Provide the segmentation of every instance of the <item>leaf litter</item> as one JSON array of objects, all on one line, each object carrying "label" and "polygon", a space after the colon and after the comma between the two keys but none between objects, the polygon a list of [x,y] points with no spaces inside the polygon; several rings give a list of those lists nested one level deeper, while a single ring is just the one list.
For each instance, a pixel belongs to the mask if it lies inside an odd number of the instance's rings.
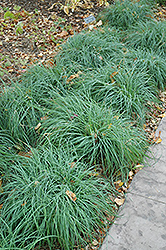
[{"label": "leaf litter", "polygon": [[24,0],[16,1],[6,1],[2,0],[0,4],[0,76],[2,80],[9,83],[9,78],[15,78],[27,70],[27,68],[36,63],[40,64],[41,63],[50,66],[54,65],[54,58],[58,50],[58,46],[70,36],[81,31],[83,29],[87,27],[87,25],[83,19],[91,15],[95,16],[105,7],[103,6],[98,5],[98,1],[87,2],[86,6],[83,1],[79,1],[79,6],[68,16],[61,7],[65,2],[51,0],[51,1],[46,0],[42,1],[28,1]]}]

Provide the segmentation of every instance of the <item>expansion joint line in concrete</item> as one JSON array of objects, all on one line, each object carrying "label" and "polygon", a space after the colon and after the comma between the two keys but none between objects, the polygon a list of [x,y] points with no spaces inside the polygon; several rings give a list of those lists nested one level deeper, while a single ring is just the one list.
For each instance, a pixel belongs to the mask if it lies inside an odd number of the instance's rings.
[{"label": "expansion joint line in concrete", "polygon": [[148,199],[159,203],[166,204],[166,202],[154,199],[150,197],[142,195],[129,191],[128,193],[142,197]]}]

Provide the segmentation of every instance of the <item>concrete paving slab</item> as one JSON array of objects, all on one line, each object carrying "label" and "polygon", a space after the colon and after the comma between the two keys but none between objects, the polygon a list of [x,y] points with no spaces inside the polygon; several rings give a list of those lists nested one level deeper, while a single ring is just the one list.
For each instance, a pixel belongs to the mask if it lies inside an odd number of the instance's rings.
[{"label": "concrete paving slab", "polygon": [[161,132],[162,143],[158,144],[151,147],[152,154],[154,155],[154,159],[145,159],[149,166],[144,168],[136,174],[133,180],[126,196],[126,200],[123,206],[120,208],[119,215],[120,216],[111,227],[106,237],[102,246],[101,245],[101,250],[166,250],[166,116],[160,124],[159,128],[157,129],[156,136]]},{"label": "concrete paving slab", "polygon": [[148,157],[150,158],[146,157],[145,162],[147,166],[151,166],[152,167],[160,160],[164,162],[166,162],[166,153],[165,155],[166,149],[166,145],[163,145],[162,142],[161,143],[157,145],[153,145],[149,150],[148,156],[150,156]]},{"label": "concrete paving slab", "polygon": [[153,250],[166,249],[166,232],[165,228],[166,210],[166,204],[159,204],[158,202],[131,194],[129,194],[126,201],[125,205],[120,213],[120,218],[116,220],[115,224],[111,227],[102,247],[101,250],[119,250],[123,249],[132,250],[142,250],[155,249]]}]

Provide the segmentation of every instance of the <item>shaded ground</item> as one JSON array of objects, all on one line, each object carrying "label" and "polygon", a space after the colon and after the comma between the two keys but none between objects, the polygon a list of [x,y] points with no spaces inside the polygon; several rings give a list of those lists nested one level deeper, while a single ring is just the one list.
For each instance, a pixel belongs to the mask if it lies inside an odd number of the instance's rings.
[{"label": "shaded ground", "polygon": [[[39,0],[33,1],[35,0],[19,0],[21,1],[15,0],[2,0],[2,4],[3,4],[8,7],[12,10],[15,5],[21,6],[23,8],[27,11],[30,12],[35,12],[35,9],[40,10],[42,14],[47,16],[48,18],[52,13],[56,12],[56,14],[62,17],[64,17],[63,5],[65,5],[65,1],[63,0]],[[80,1],[80,3],[76,8],[74,12],[70,12],[69,15],[69,17],[71,13],[71,16],[75,16],[83,14],[84,15],[90,12],[94,14],[96,14],[103,9],[97,2],[97,1],[94,0],[89,3],[91,4],[86,4],[86,1]]]},{"label": "shaded ground", "polygon": [[[0,72],[0,76],[5,82],[9,82],[8,77],[16,77],[29,66],[34,63],[39,61],[43,63],[53,63],[53,58],[55,55],[57,50],[57,46],[73,34],[79,32],[87,26],[84,21],[84,18],[90,15],[96,16],[105,6],[100,7],[97,1],[93,1],[89,4],[85,4],[84,2],[80,2],[80,6],[77,6],[74,12],[70,10],[68,16],[64,11],[62,4],[66,4],[62,1],[46,0],[40,0],[36,1],[30,0],[29,1],[23,0],[19,1],[3,0],[0,3]],[[14,16],[13,18],[4,18],[4,16],[7,11],[11,11]]]}]

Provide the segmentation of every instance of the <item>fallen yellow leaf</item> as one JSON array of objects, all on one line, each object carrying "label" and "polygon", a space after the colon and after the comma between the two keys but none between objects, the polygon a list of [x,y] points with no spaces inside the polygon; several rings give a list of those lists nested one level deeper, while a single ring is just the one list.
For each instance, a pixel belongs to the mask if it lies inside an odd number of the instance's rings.
[{"label": "fallen yellow leaf", "polygon": [[119,185],[121,182],[121,180],[119,180],[113,183],[116,185]]},{"label": "fallen yellow leaf", "polygon": [[119,185],[120,188],[124,183],[125,182],[120,182]]},{"label": "fallen yellow leaf", "polygon": [[108,129],[110,129],[112,125],[112,123],[110,123],[108,127]]},{"label": "fallen yellow leaf", "polygon": [[119,199],[121,198],[115,198],[115,200],[114,200],[117,205],[120,206],[124,204],[125,200],[125,198]]},{"label": "fallen yellow leaf", "polygon": [[158,144],[162,142],[162,139],[159,137],[156,142],[156,144]]}]

